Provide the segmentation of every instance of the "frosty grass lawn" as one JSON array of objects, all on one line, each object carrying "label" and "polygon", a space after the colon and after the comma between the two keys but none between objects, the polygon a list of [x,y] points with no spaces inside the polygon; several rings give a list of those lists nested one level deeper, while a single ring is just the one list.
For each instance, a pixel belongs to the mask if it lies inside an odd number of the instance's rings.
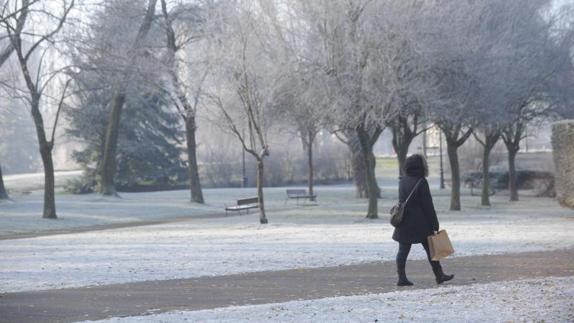
[{"label": "frosty grass lawn", "polygon": [[[366,202],[355,198],[352,185],[317,187],[319,206],[296,206],[293,200],[285,205],[285,188],[266,189],[269,225],[259,225],[256,211],[248,215],[201,219],[166,224],[13,240],[0,240],[0,291],[5,292],[99,285],[127,282],[221,275],[245,272],[329,266],[395,259],[396,243],[391,240],[392,228],[388,223],[387,209],[393,204],[396,187],[383,187],[384,195],[380,202],[381,220],[368,220],[364,218]],[[435,190],[434,194],[441,227],[447,229],[456,249],[455,256],[462,256],[559,249],[574,246],[574,219],[572,211],[559,207],[553,199],[526,197],[519,203],[509,203],[505,195],[493,197],[493,209],[478,208],[479,198],[466,195],[463,199],[464,212],[448,212],[448,192]],[[58,198],[60,219],[55,221],[40,219],[41,195],[37,191],[0,206],[0,224],[3,234],[46,230],[46,223],[52,228],[70,228],[90,225],[194,215],[222,212],[224,203],[253,194],[253,190],[229,189],[209,189],[205,191],[208,206],[198,206],[187,202],[188,191],[129,194],[123,194],[121,199],[100,197],[96,195],[78,196],[60,194]],[[409,259],[424,259],[422,248],[415,247]]]},{"label": "frosty grass lawn", "polygon": [[173,312],[135,317],[117,318],[96,322],[117,323],[146,322],[284,322],[401,322],[405,321],[430,322],[574,322],[574,277],[563,277],[480,284],[465,286],[446,286],[435,289],[393,292],[358,296],[339,297],[281,303],[220,308],[210,310]]}]

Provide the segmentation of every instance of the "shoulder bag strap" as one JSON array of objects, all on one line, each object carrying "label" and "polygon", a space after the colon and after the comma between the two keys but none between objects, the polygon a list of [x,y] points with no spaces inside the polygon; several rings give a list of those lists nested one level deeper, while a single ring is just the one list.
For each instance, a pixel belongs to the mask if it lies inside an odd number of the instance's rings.
[{"label": "shoulder bag strap", "polygon": [[412,190],[405,201],[404,200],[403,205],[406,205],[409,200],[421,182],[423,178],[421,178],[416,184],[413,188]]}]

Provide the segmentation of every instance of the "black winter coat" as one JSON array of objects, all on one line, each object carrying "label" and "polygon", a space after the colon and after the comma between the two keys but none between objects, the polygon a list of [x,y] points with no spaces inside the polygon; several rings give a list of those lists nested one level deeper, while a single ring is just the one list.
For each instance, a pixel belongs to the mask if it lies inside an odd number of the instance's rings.
[{"label": "black winter coat", "polygon": [[424,166],[421,161],[420,170],[416,162],[411,164],[407,159],[406,168],[406,176],[401,177],[399,183],[399,199],[402,203],[406,199],[420,178],[423,179],[409,200],[405,208],[405,213],[403,223],[397,228],[395,228],[392,238],[396,241],[403,243],[420,243],[427,241],[427,237],[433,234],[433,231],[439,231],[439,222],[435,211],[429,186],[425,176]]}]

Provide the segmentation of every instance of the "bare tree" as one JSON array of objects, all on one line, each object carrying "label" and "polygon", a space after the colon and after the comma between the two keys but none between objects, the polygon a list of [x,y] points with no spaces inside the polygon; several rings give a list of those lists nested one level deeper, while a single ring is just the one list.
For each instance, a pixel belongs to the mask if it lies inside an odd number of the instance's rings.
[{"label": "bare tree", "polygon": [[[574,44],[574,31],[570,28],[562,29],[558,27],[560,20],[557,16],[565,13],[559,11],[555,16],[543,18],[545,8],[550,2],[531,1],[521,4],[520,8],[513,8],[512,14],[519,18],[515,24],[521,26],[513,35],[515,41],[509,51],[509,55],[516,57],[512,65],[506,69],[506,75],[512,75],[512,87],[513,91],[509,91],[511,99],[507,108],[508,122],[503,126],[501,137],[507,149],[508,155],[508,164],[510,201],[519,201],[516,169],[516,157],[520,149],[520,143],[526,136],[526,126],[535,120],[550,116],[553,109],[562,99],[563,94],[555,92],[556,81],[563,71],[567,71],[572,64],[571,55],[571,49]],[[534,16],[539,19],[530,19]]]},{"label": "bare tree", "polygon": [[231,132],[238,140],[244,150],[255,159],[257,167],[257,193],[259,202],[260,218],[260,223],[265,225],[268,221],[265,211],[263,185],[264,187],[264,159],[270,155],[270,149],[267,134],[272,125],[271,116],[279,94],[277,93],[283,78],[283,66],[278,51],[281,47],[275,42],[275,38],[270,35],[270,30],[265,20],[260,18],[249,3],[241,3],[236,6],[220,7],[221,20],[215,22],[219,28],[219,32],[213,35],[213,48],[218,49],[212,54],[214,60],[212,78],[210,85],[211,90],[206,94],[219,113],[219,117],[215,121],[225,129]]},{"label": "bare tree", "polygon": [[103,149],[103,157],[99,173],[99,180],[98,189],[101,194],[106,195],[117,195],[114,180],[116,169],[116,155],[120,122],[122,109],[126,100],[127,91],[131,81],[131,77],[134,72],[137,58],[142,55],[142,48],[152,26],[152,23],[155,17],[155,12],[157,0],[149,0],[146,12],[141,24],[128,52],[127,63],[123,72],[123,79],[116,86],[110,104],[110,110]]},{"label": "bare tree", "polygon": [[[346,144],[351,154],[351,167],[353,175],[353,179],[355,186],[356,196],[359,198],[368,198],[368,193],[366,177],[366,167],[356,132],[351,129],[343,129],[339,130],[337,129],[333,132],[342,143]],[[381,192],[377,182],[373,182],[377,185],[376,195],[380,198],[381,196]],[[373,151],[370,158],[376,161]],[[376,167],[376,163],[371,163],[371,167]]]},{"label": "bare tree", "polygon": [[[449,158],[453,175],[453,190],[451,194],[451,209],[460,209],[460,182],[456,149],[465,142],[474,126],[476,139],[483,147],[482,170],[483,174],[481,203],[490,206],[489,191],[489,177],[490,153],[500,138],[504,140],[509,151],[510,187],[515,191],[515,172],[514,161],[526,122],[525,117],[530,114],[521,112],[524,108],[533,106],[528,104],[535,94],[539,98],[541,80],[540,76],[553,70],[553,64],[546,64],[551,56],[539,50],[551,44],[549,34],[544,30],[547,26],[544,9],[550,1],[536,0],[519,2],[496,0],[465,2],[447,1],[431,6],[423,20],[427,30],[426,37],[418,39],[429,51],[433,68],[434,79],[438,84],[435,106],[432,111],[433,117],[447,138]],[[511,192],[512,199],[518,196]]]},{"label": "bare tree", "polygon": [[346,139],[353,144],[352,150],[360,153],[363,165],[368,199],[367,218],[378,218],[378,199],[380,191],[376,181],[373,147],[382,132],[386,106],[383,102],[386,94],[384,88],[376,88],[381,80],[378,68],[383,66],[375,63],[376,51],[382,46],[371,28],[375,18],[380,9],[374,3],[367,1],[337,1],[330,3],[311,3],[300,1],[299,6],[299,15],[313,26],[311,38],[315,40],[311,43],[314,63],[322,69],[329,79],[330,95],[335,99],[329,112],[330,118],[340,132],[350,134]]},{"label": "bare tree", "polygon": [[185,46],[198,37],[198,33],[183,28],[180,23],[178,35],[175,28],[177,12],[181,15],[183,10],[192,16],[190,21],[185,22],[193,27],[197,27],[199,18],[197,12],[200,8],[196,7],[187,8],[183,7],[177,8],[175,14],[170,14],[167,7],[166,0],[161,0],[162,13],[164,18],[166,33],[167,63],[168,72],[176,101],[177,106],[181,106],[180,112],[185,124],[186,140],[191,200],[198,203],[204,203],[204,199],[199,176],[199,170],[197,160],[197,147],[196,136],[197,124],[196,117],[201,93],[201,87],[207,75],[208,69],[199,76],[199,81],[197,86],[194,90],[194,95],[192,101],[188,97],[186,87],[180,73],[181,66],[177,53],[187,48]]},{"label": "bare tree", "polygon": [[[9,1],[2,1],[2,10],[0,14],[0,25],[4,25],[9,22],[9,19],[13,19],[17,18],[17,16],[22,14],[22,10],[27,10],[33,4],[38,1],[31,0],[23,2],[21,7],[16,8],[16,10],[10,11],[8,7],[12,3]],[[0,52],[0,69],[11,55],[14,51],[14,47],[11,42],[8,42]],[[5,187],[3,177],[1,165],[0,166],[0,200],[9,199],[9,196]],[[16,29],[15,33],[21,33],[26,23],[27,14],[22,16],[18,18],[15,29]]]},{"label": "bare tree", "polygon": [[[435,99],[430,110],[431,119],[441,130],[445,138],[451,175],[451,192],[450,211],[461,211],[461,180],[458,150],[470,137],[473,131],[474,111],[478,110],[475,105],[477,90],[472,78],[465,69],[464,65],[460,62],[461,52],[467,48],[457,47],[456,42],[459,36],[451,33],[438,33],[430,40],[431,46],[437,46],[429,54],[432,64],[432,73],[437,81]],[[443,20],[441,16],[433,18],[433,26],[440,25]],[[465,19],[466,24],[470,23],[469,19]]]},{"label": "bare tree", "polygon": [[434,62],[433,73],[439,80],[437,87],[437,98],[431,109],[431,118],[437,125],[444,135],[446,142],[451,175],[451,192],[450,211],[461,211],[461,180],[458,150],[470,137],[473,131],[474,113],[475,107],[473,103],[475,99],[473,95],[477,93],[471,78],[457,60],[458,53],[455,48],[449,48],[448,42],[436,53],[438,60]]},{"label": "bare tree", "polygon": [[500,138],[501,134],[501,126],[492,121],[488,122],[481,121],[481,126],[477,127],[477,131],[473,132],[473,135],[483,148],[481,171],[482,169],[481,206],[490,206],[490,156],[493,149]]},{"label": "bare tree", "polygon": [[322,76],[305,71],[301,65],[301,69],[292,71],[287,77],[287,81],[282,85],[278,92],[282,93],[277,101],[276,113],[277,117],[287,121],[288,126],[295,126],[296,134],[300,139],[307,158],[308,176],[308,191],[310,195],[314,195],[314,170],[313,155],[314,143],[318,134],[321,131],[324,119],[323,112],[327,106],[329,101],[321,90],[316,88],[316,83],[312,80]]},{"label": "bare tree", "polygon": [[422,120],[420,111],[416,111],[411,113],[413,114],[400,115],[390,123],[390,128],[392,131],[392,145],[397,155],[399,171],[400,176],[405,175],[405,163],[410,145],[416,136],[417,136],[427,129],[426,128],[425,124]]},{"label": "bare tree", "polygon": [[319,68],[307,57],[308,45],[312,40],[298,17],[288,8],[283,7],[280,0],[259,0],[258,2],[264,16],[259,19],[265,19],[271,28],[272,34],[277,40],[277,44],[281,50],[279,52],[281,62],[285,62],[284,75],[279,85],[276,109],[277,117],[286,120],[291,126],[295,126],[297,136],[300,138],[306,155],[308,171],[307,181],[309,194],[314,195],[314,168],[313,155],[314,143],[325,122],[325,113],[332,101],[329,97],[326,76],[324,72]]},{"label": "bare tree", "polygon": [[390,119],[387,124],[392,133],[392,145],[397,155],[400,176],[404,175],[404,166],[410,145],[415,137],[427,130],[426,128],[428,111],[430,107],[428,97],[433,84],[430,82],[428,62],[422,56],[426,54],[426,48],[417,48],[415,44],[418,25],[412,22],[421,15],[416,4],[412,4],[397,12],[403,16],[400,22],[389,23],[381,32],[389,44],[384,50],[377,52],[380,62],[388,67],[385,71],[391,91],[389,104],[393,106],[393,110],[398,111],[396,116]]},{"label": "bare tree", "polygon": [[[47,85],[60,74],[56,72],[47,73],[42,69],[47,49],[42,47],[47,43],[54,42],[54,38],[62,29],[70,12],[74,5],[74,0],[61,2],[61,11],[54,13],[41,7],[33,8],[28,1],[23,0],[19,13],[4,22],[5,28],[17,58],[22,77],[26,85],[26,89],[21,91],[25,95],[25,99],[28,103],[35,127],[44,169],[45,184],[44,189],[44,201],[43,218],[57,219],[55,200],[54,183],[54,169],[52,157],[52,152],[54,145],[56,128],[61,109],[66,95],[67,83],[63,90],[58,106],[52,129],[51,135],[47,134],[42,113],[41,105]],[[36,34],[32,31],[28,32],[24,30],[27,21],[34,20],[27,17],[37,15],[53,21],[54,27],[43,34]],[[33,66],[32,57],[36,55],[40,56],[40,68]]]},{"label": "bare tree", "polygon": [[[550,5],[550,1],[526,1],[519,3],[491,0],[490,6],[486,7],[484,11],[486,18],[480,26],[481,44],[485,49],[474,63],[477,63],[474,72],[481,93],[479,102],[480,112],[478,118],[481,137],[475,136],[484,149],[483,158],[483,184],[481,200],[482,205],[490,205],[489,196],[488,156],[497,141],[502,138],[508,148],[511,200],[518,200],[515,170],[515,158],[519,148],[519,143],[524,137],[525,126],[540,109],[540,104],[530,104],[543,98],[545,80],[563,66],[559,61],[568,61],[569,54],[556,55],[551,48],[555,46],[552,40],[553,29],[544,21],[544,9]],[[565,48],[571,48],[572,43],[569,39],[565,44]]]}]

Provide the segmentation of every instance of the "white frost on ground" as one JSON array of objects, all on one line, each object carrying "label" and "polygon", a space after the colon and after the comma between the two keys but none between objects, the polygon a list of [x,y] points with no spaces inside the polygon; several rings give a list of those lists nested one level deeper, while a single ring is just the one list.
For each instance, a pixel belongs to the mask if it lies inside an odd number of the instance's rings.
[{"label": "white frost on ground", "polygon": [[[44,187],[44,172],[38,173],[29,173],[8,175],[4,174],[3,177],[5,185],[8,190],[10,195],[15,195],[16,196],[24,193],[28,193],[35,190],[42,190]],[[56,190],[60,190],[62,188],[71,180],[81,178],[83,171],[79,170],[69,170],[65,171],[57,171],[54,173],[55,177],[55,184]]]},{"label": "white frost on ground", "polygon": [[[256,188],[233,188],[203,189],[206,204],[190,203],[190,194],[188,190],[135,193],[120,193],[121,198],[111,197],[104,197],[98,194],[75,195],[63,193],[63,187],[67,181],[81,176],[81,171],[56,171],[56,182],[57,188],[56,201],[58,220],[41,219],[43,200],[43,173],[11,175],[3,177],[10,192],[11,201],[0,201],[0,236],[23,233],[37,233],[56,230],[66,230],[93,226],[167,219],[204,215],[223,214],[225,205],[234,204],[237,199],[256,196]],[[342,210],[356,210],[359,215],[366,209],[365,200],[354,199],[354,188],[350,185],[331,185],[329,186],[316,186],[321,203],[326,202],[338,206]],[[265,206],[270,210],[285,208],[285,187],[265,188]],[[383,190],[383,195],[387,198],[396,196],[396,177],[379,179],[379,184]],[[286,207],[296,204],[289,202]]]},{"label": "white frost on ground", "polygon": [[[185,222],[84,233],[0,241],[0,292],[7,292],[101,285],[126,282],[223,275],[245,272],[332,266],[394,259],[397,246],[391,239],[392,230],[387,217],[373,221],[364,219],[365,202],[353,198],[352,187],[324,187],[319,190],[319,206],[297,207],[293,205],[285,207],[281,198],[284,189],[269,190],[268,196],[272,202],[268,216],[271,224],[260,226],[256,212],[249,215],[210,219],[196,219]],[[463,202],[466,207],[463,212],[447,212],[448,194],[436,193],[435,199],[442,227],[447,229],[456,250],[455,256],[463,256],[569,248],[574,246],[574,218],[571,210],[560,208],[553,200],[524,197],[520,203],[508,203],[505,196],[494,196],[492,209],[472,207],[477,198],[466,196]],[[414,247],[409,259],[421,259],[425,257],[421,247]],[[394,201],[384,198],[380,201],[382,214]],[[279,207],[286,208],[281,211],[271,211]]]},{"label": "white frost on ground", "polygon": [[293,301],[282,303],[229,307],[209,310],[174,312],[135,317],[117,318],[96,322],[117,323],[144,322],[319,322],[498,322],[574,322],[574,277],[563,277],[501,282],[463,286],[452,286],[430,289],[390,292],[390,293],[328,298],[315,300]]}]

